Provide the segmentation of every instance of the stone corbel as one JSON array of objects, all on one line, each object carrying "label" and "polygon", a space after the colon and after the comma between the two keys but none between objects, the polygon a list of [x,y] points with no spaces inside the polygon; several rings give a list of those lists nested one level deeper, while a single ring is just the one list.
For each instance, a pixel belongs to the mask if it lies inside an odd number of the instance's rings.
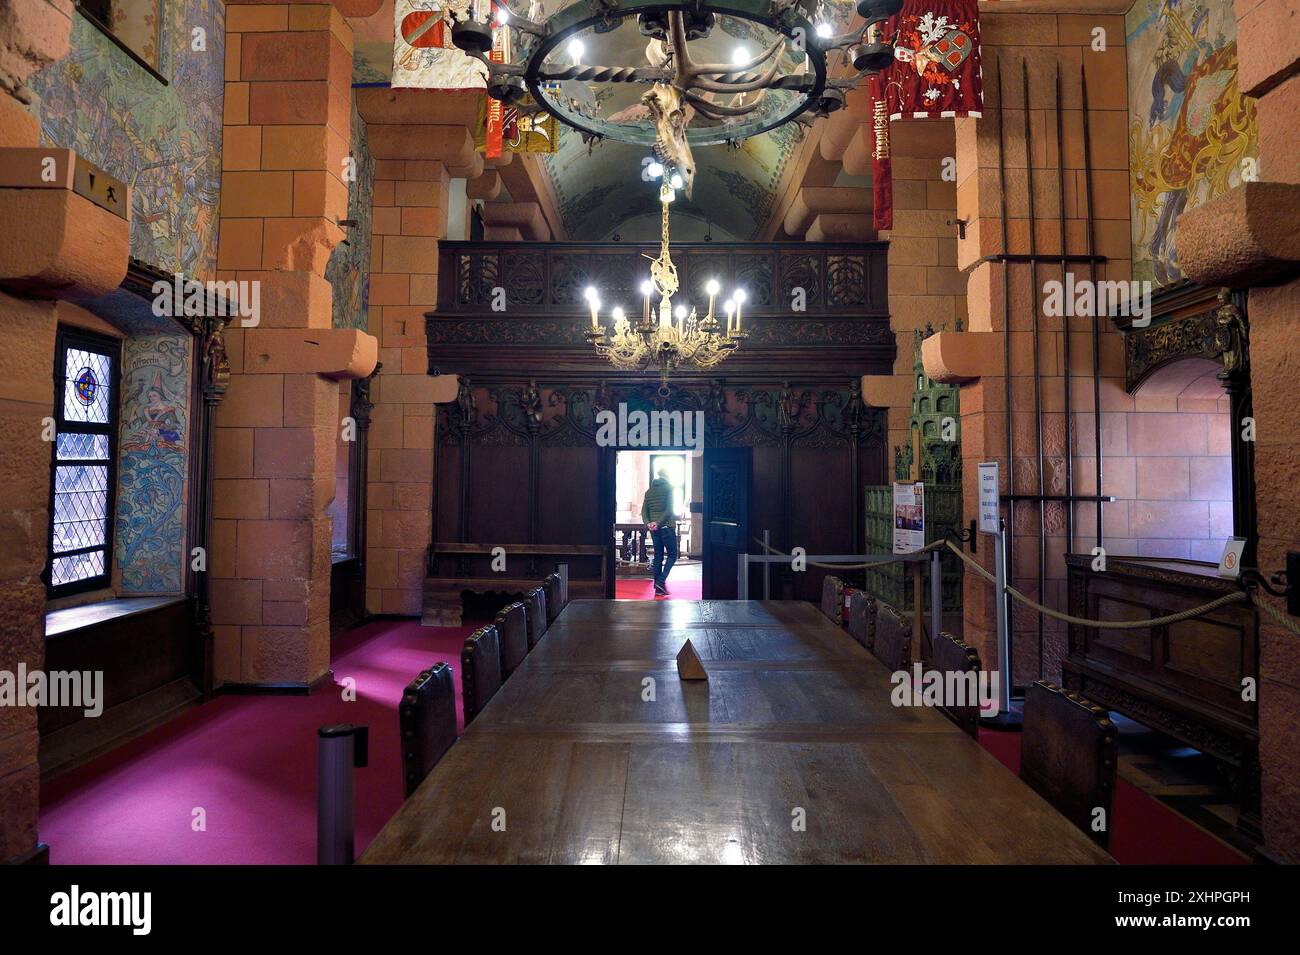
[{"label": "stone corbel", "polygon": [[921,346],[923,367],[926,375],[937,383],[958,384],[987,376],[1001,376],[1004,372],[1003,337],[1002,333],[941,331],[923,340]]},{"label": "stone corbel", "polygon": [[484,225],[490,230],[517,230],[522,239],[536,241],[546,240],[551,237],[546,219],[539,204],[534,202],[484,203],[482,211]]},{"label": "stone corbel", "polygon": [[1295,241],[1296,222],[1300,216],[1300,184],[1259,181],[1244,183],[1180,216],[1177,221],[1179,267],[1186,276],[1203,285],[1236,288],[1285,282],[1300,272],[1300,250]]},{"label": "stone corbel", "polygon": [[378,342],[375,337],[357,329],[281,328],[250,328],[245,330],[243,373],[250,374],[317,374],[334,380],[366,378],[375,370],[378,356]]},{"label": "stone corbel", "polygon": [[14,226],[0,231],[0,286],[27,297],[76,299],[97,297],[114,291],[127,275],[130,244],[130,188],[67,149],[15,148],[0,150],[0,220]]},{"label": "stone corbel", "polygon": [[797,190],[784,220],[784,228],[787,234],[794,236],[806,234],[817,218],[826,215],[852,217],[865,220],[867,232],[871,231],[870,213],[872,206],[872,194],[870,189],[853,187],[821,187],[805,186]]}]

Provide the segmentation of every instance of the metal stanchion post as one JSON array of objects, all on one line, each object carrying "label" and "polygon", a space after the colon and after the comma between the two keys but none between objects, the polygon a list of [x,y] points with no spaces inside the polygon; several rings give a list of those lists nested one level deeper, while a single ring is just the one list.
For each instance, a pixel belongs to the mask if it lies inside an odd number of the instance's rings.
[{"label": "metal stanchion post", "polygon": [[999,530],[994,536],[995,596],[998,660],[998,714],[983,721],[1003,728],[1020,728],[1024,715],[1013,711],[1011,703],[1012,673],[1011,643],[1009,630],[1008,595],[1006,591],[1006,521],[999,518]]},{"label": "metal stanchion post", "polygon": [[[770,589],[770,563],[764,560],[763,567],[763,600],[771,600]],[[770,531],[766,528],[763,533],[764,555],[766,557],[771,555],[771,551],[768,549],[770,545]]]},{"label": "metal stanchion post", "polygon": [[748,561],[749,555],[745,553],[738,554],[738,600],[749,600],[748,587]]},{"label": "metal stanchion post", "polygon": [[942,598],[940,552],[936,550],[931,552],[930,570],[931,622],[932,631],[931,638],[932,647],[942,630]]},{"label": "metal stanchion post", "polygon": [[338,724],[318,728],[318,865],[350,865],[354,858],[354,768],[366,766],[368,754],[368,727],[348,724]]}]

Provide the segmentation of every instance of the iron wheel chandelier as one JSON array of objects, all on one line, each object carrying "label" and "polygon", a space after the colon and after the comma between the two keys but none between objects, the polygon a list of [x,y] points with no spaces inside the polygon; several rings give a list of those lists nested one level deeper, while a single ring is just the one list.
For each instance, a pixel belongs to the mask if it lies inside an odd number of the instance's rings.
[{"label": "iron wheel chandelier", "polygon": [[591,328],[584,336],[599,355],[621,370],[643,370],[657,365],[660,378],[659,394],[667,397],[670,374],[684,363],[703,369],[716,366],[735,350],[745,337],[742,315],[746,294],[743,289],[736,289],[724,305],[726,328],[715,318],[715,301],[722,288],[716,278],[707,281],[708,311],[701,319],[694,307],[672,303],[673,296],[679,289],[678,274],[670,256],[669,241],[669,206],[675,195],[674,184],[666,178],[659,188],[662,211],[661,249],[658,257],[651,260],[650,277],[642,283],[643,309],[640,321],[629,320],[621,307],[612,308],[609,332],[601,325],[599,291],[593,287],[586,288],[585,296],[591,315]]},{"label": "iron wheel chandelier", "polygon": [[[543,109],[593,142],[603,139],[653,147],[656,157],[680,175],[689,198],[695,173],[690,147],[739,142],[794,120],[806,123],[842,108],[846,95],[866,74],[886,68],[893,60],[893,48],[881,25],[901,9],[902,0],[859,0],[856,7],[866,26],[837,35],[823,11],[825,0],[574,0],[550,16],[533,0],[526,17],[509,11],[506,0],[469,0],[469,11],[452,25],[452,43],[486,67],[487,96],[527,111]],[[691,56],[690,43],[706,45],[720,23],[729,35],[775,38],[755,55],[739,46],[729,62],[705,62]],[[604,84],[641,84],[651,86],[639,101],[611,116],[599,116],[601,101],[611,98]],[[609,65],[583,63],[587,44],[603,36],[625,48],[605,51],[616,59],[644,61]],[[828,72],[828,54],[840,50],[855,75],[831,77]],[[631,18],[645,44],[629,46],[629,34],[619,28]],[[494,31],[504,29],[519,38],[494,48]]]}]

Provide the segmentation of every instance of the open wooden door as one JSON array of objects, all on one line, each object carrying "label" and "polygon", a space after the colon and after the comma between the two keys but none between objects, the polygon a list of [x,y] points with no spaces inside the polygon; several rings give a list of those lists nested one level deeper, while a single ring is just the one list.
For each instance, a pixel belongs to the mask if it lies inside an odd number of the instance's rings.
[{"label": "open wooden door", "polygon": [[734,599],[738,596],[737,579],[737,557],[749,549],[749,493],[751,469],[751,448],[717,448],[704,451],[703,512],[703,529],[704,537],[702,579],[702,595],[704,599]]}]

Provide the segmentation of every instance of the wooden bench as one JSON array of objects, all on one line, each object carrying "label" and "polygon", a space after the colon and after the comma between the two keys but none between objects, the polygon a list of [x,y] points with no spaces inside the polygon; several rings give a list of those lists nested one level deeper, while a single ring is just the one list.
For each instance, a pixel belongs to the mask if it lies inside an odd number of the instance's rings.
[{"label": "wooden bench", "polygon": [[[459,543],[448,542],[432,544],[423,591],[423,624],[431,626],[460,626],[467,596],[481,598],[486,607],[484,619],[490,618],[504,605],[517,601],[562,564],[567,564],[569,575],[568,594],[570,599],[604,598],[610,595],[607,568],[609,549],[600,545]],[[506,560],[504,572],[493,571],[494,549],[504,548]]]}]

